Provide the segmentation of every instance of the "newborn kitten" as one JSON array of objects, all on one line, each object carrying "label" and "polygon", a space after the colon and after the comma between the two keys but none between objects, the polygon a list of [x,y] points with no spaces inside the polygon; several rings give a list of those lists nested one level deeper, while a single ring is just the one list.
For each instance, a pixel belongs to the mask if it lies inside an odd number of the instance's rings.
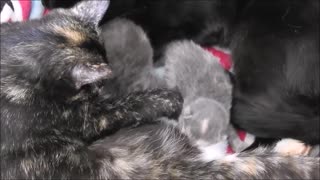
[{"label": "newborn kitten", "polygon": [[131,21],[124,19],[115,19],[101,27],[101,36],[104,41],[104,46],[107,52],[107,57],[114,74],[114,78],[112,78],[110,84],[113,86],[108,86],[104,88],[107,91],[117,92],[120,94],[124,94],[135,91],[144,90],[152,88],[167,87],[166,83],[161,74],[157,73],[159,68],[155,68],[153,65],[153,50],[147,36],[140,26],[138,26]]},{"label": "newborn kitten", "polygon": [[[199,46],[189,41],[175,42],[168,46],[165,55],[165,71],[167,83],[170,89],[171,88],[177,87],[181,92],[184,98],[184,105],[182,114],[179,119],[179,122],[183,132],[187,134],[200,148],[208,148],[211,150],[203,150],[212,155],[207,156],[213,158],[225,155],[227,144],[227,132],[229,124],[230,115],[232,86],[228,74],[221,66],[218,60]],[[217,143],[217,146],[211,146]]]}]

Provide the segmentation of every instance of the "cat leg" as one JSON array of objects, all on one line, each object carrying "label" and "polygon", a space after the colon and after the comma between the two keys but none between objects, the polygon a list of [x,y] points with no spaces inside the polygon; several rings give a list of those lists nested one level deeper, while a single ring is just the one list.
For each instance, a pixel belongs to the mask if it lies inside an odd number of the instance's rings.
[{"label": "cat leg", "polygon": [[258,137],[267,138],[291,138],[299,140],[309,144],[314,145],[319,143],[320,136],[319,134],[320,130],[319,120],[319,116],[314,114],[307,115],[290,112],[281,112],[274,108],[278,105],[267,106],[270,101],[266,98],[259,102],[254,98],[256,97],[242,98],[235,97],[233,101],[233,106],[231,112],[231,122],[237,127],[243,129],[248,132]]},{"label": "cat leg", "polygon": [[312,146],[306,144],[298,140],[287,138],[289,139],[283,139],[278,142],[277,143],[274,149],[275,152],[285,155],[290,155],[288,156],[297,155],[305,155],[303,156],[309,155],[312,149]]},{"label": "cat leg", "polygon": [[172,126],[165,125],[159,124],[147,125],[132,129],[123,129],[114,134],[96,142],[89,148],[94,152],[102,154],[107,154],[109,158],[101,159],[101,166],[98,174],[106,178],[129,179],[315,179],[319,178],[319,158],[300,156],[285,156],[270,151],[266,149],[261,149],[254,151],[231,155],[212,161],[203,161],[201,155],[200,151],[189,143],[189,138]]},{"label": "cat leg", "polygon": [[[140,91],[131,93],[128,95],[113,102],[110,102],[110,99],[93,104],[88,107],[85,106],[83,107],[88,109],[83,111],[90,115],[85,119],[90,119],[89,127],[83,128],[84,137],[89,137],[96,136],[103,132],[105,133],[112,132],[124,127],[133,126],[137,126],[144,123],[149,123],[157,121],[161,117],[166,117],[172,119],[177,119],[181,112],[183,101],[181,94],[177,91],[162,89],[153,89],[155,90]],[[87,121],[83,122],[87,124]]]}]

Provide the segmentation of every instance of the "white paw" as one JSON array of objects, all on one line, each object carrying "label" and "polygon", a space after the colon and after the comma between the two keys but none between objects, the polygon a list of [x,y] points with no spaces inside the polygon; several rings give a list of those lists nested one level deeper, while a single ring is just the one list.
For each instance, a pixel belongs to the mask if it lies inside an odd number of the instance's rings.
[{"label": "white paw", "polygon": [[300,155],[304,155],[304,156],[309,154],[312,148],[312,147],[307,145],[300,141],[299,140],[291,139],[287,138],[289,139],[283,139],[278,142],[277,143],[274,149],[275,152],[284,155],[289,156]]}]

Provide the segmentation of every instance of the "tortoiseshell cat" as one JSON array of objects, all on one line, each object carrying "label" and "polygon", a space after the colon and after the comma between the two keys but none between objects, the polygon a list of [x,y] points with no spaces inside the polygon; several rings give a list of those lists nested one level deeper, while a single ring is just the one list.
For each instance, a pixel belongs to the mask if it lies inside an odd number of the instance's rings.
[{"label": "tortoiseshell cat", "polygon": [[[191,146],[187,137],[167,121],[157,124],[140,126],[136,128],[128,128],[143,123],[155,121],[164,116],[170,119],[176,119],[180,113],[183,103],[180,93],[174,91],[159,89],[133,93],[123,98],[109,99],[101,90],[101,86],[106,86],[104,79],[110,79],[112,73],[105,59],[105,53],[99,41],[96,26],[108,6],[108,1],[85,1],[68,10],[56,10],[40,20],[23,23],[5,24],[1,26],[1,179],[157,179],[249,179],[291,178],[298,179],[308,178],[314,179],[319,178],[319,158],[303,157],[286,157],[270,153],[253,153],[228,156],[220,160],[207,162],[200,158],[201,152],[196,148]],[[106,133],[110,133],[120,129],[120,131],[102,138]]]},{"label": "tortoiseshell cat", "polygon": [[98,23],[108,6],[109,1],[88,1],[79,4],[70,10],[57,10],[40,20],[21,23],[1,24],[1,179],[58,178],[96,177],[101,157],[88,149],[88,145],[94,140],[106,133],[110,133],[122,127],[131,126],[136,126],[140,124],[155,121],[159,117],[177,118],[182,108],[182,98],[178,92],[163,89],[159,89],[142,92],[136,92],[125,97],[112,100],[100,91],[104,85],[103,80],[112,78],[112,72],[107,63],[104,49],[99,40],[96,28]]}]

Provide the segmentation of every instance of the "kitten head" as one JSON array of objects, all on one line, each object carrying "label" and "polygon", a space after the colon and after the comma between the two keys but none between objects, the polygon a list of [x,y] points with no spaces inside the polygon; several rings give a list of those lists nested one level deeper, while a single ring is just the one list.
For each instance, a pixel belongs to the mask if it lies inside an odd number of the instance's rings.
[{"label": "kitten head", "polygon": [[83,94],[83,90],[91,92],[95,89],[101,80],[109,78],[112,73],[107,63],[105,50],[99,41],[98,31],[98,24],[108,7],[110,1],[84,1],[77,4],[72,9],[58,9],[51,12],[42,19],[22,23],[4,24],[1,28],[1,95],[12,101],[19,102],[30,101],[32,98],[48,96],[53,100],[74,97],[80,94]]},{"label": "kitten head", "polygon": [[231,109],[232,85],[228,74],[220,64],[218,59],[202,48],[198,45],[190,41],[178,41],[168,45],[164,58],[166,63],[165,66],[165,78],[169,87],[172,88],[177,87],[183,95],[186,105],[195,100],[197,97],[205,97],[213,99],[223,104],[227,109]]},{"label": "kitten head", "polygon": [[199,145],[202,144],[199,142],[205,143],[202,145],[207,145],[216,143],[225,140],[230,117],[229,110],[225,108],[222,104],[217,101],[213,99],[203,97],[199,97],[189,104],[185,105],[182,113],[179,119],[179,123],[182,130],[187,135]]}]

